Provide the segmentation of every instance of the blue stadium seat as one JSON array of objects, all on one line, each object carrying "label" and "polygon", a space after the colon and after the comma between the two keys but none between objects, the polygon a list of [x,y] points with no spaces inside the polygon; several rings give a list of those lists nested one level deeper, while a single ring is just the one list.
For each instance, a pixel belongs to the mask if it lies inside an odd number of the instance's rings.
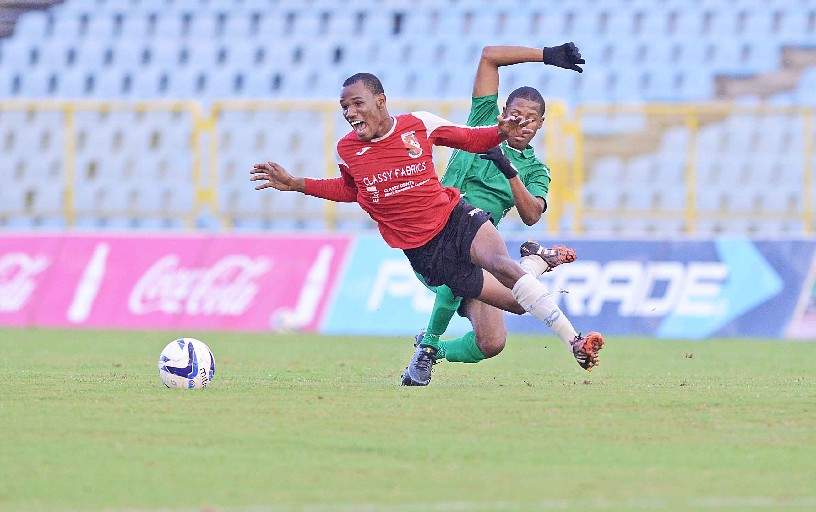
[{"label": "blue stadium seat", "polygon": [[800,102],[809,105],[816,105],[816,67],[811,67],[804,71],[799,80],[798,86],[795,91],[795,97]]},{"label": "blue stadium seat", "polygon": [[639,29],[635,34],[640,38],[647,38],[655,40],[658,36],[662,38],[666,33],[667,27],[667,13],[661,9],[655,9],[653,5],[649,5],[646,7],[638,10],[640,22]]},{"label": "blue stadium seat", "polygon": [[778,32],[780,44],[813,44],[813,40],[814,34],[809,29],[808,16],[804,10],[796,9],[789,9],[784,11],[780,24]]},{"label": "blue stadium seat", "polygon": [[125,11],[119,14],[122,16],[122,23],[120,36],[122,40],[137,42],[143,41],[149,34],[150,22],[150,18],[146,13],[132,12]]},{"label": "blue stadium seat", "polygon": [[47,13],[40,11],[26,12],[17,21],[14,28],[14,35],[15,39],[23,41],[41,41],[47,35],[48,31],[49,19]]},{"label": "blue stadium seat", "polygon": [[687,204],[685,187],[682,186],[681,182],[675,182],[675,186],[661,187],[656,191],[655,202],[660,205],[660,209],[671,210],[683,210]]},{"label": "blue stadium seat", "polygon": [[217,16],[212,13],[199,13],[192,16],[190,23],[185,35],[193,40],[212,40],[221,35],[218,29],[218,21]]},{"label": "blue stadium seat", "polygon": [[106,40],[113,36],[114,32],[114,18],[109,14],[101,13],[97,13],[94,15],[89,17],[89,21],[84,36],[90,40]]},{"label": "blue stadium seat", "polygon": [[[229,14],[226,20],[222,35],[224,39],[230,41],[230,45],[242,42],[248,37],[253,37],[257,35],[257,26],[253,31],[252,17],[240,11]],[[272,33],[268,36],[274,36]]]},{"label": "blue stadium seat", "polygon": [[186,35],[184,17],[179,13],[169,12],[157,17],[155,25],[151,34],[154,37],[172,39],[179,38]]}]

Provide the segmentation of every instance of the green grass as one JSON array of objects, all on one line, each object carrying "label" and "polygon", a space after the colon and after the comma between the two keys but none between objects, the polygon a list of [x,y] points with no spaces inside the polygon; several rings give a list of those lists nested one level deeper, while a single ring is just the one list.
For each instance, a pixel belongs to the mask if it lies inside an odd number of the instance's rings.
[{"label": "green grass", "polygon": [[621,338],[610,338],[599,368],[590,375],[581,372],[556,340],[512,337],[504,354],[476,365],[440,364],[430,388],[399,388],[395,383],[412,350],[407,339],[193,333],[210,344],[219,367],[211,388],[203,391],[165,390],[157,377],[155,361],[172,334],[146,333],[0,330],[0,510],[130,510],[421,511],[816,509],[816,344],[758,341],[676,342]]}]

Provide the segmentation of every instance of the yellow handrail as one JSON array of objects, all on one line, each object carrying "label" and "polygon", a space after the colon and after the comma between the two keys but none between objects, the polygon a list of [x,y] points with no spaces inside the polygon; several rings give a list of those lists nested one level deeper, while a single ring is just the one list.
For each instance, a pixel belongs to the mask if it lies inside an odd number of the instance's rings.
[{"label": "yellow handrail", "polygon": [[75,187],[74,187],[76,175],[76,135],[74,123],[74,109],[69,105],[64,110],[64,164],[65,168],[64,177],[64,200],[63,207],[66,224],[69,227],[74,225],[75,221]]},{"label": "yellow handrail", "polygon": [[[335,158],[335,112],[327,109],[323,111],[324,126],[323,131],[324,136],[323,138],[324,154],[326,165],[325,173],[326,177],[332,177],[338,172],[338,168]],[[324,207],[326,224],[330,229],[334,229],[337,225],[337,204],[331,201],[326,201]]]},{"label": "yellow handrail", "polygon": [[685,120],[685,125],[689,134],[689,138],[687,152],[687,162],[685,170],[686,201],[685,212],[685,224],[687,233],[692,234],[696,232],[697,228],[697,139],[699,124],[698,118],[693,115],[686,115]]}]

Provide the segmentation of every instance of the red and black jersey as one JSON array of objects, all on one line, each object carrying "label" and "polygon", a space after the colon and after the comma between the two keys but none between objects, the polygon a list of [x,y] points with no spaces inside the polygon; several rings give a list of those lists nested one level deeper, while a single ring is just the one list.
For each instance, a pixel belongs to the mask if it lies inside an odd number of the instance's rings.
[{"label": "red and black jersey", "polygon": [[443,229],[452,210],[458,202],[460,195],[457,189],[440,185],[433,162],[432,146],[441,145],[476,153],[484,152],[501,142],[496,126],[470,127],[455,124],[427,112],[415,112],[396,116],[392,128],[385,136],[369,141],[359,140],[352,130],[337,143],[341,176],[335,179],[305,179],[305,194],[341,202],[357,202],[378,225],[383,238],[391,247],[405,249],[423,246]]}]

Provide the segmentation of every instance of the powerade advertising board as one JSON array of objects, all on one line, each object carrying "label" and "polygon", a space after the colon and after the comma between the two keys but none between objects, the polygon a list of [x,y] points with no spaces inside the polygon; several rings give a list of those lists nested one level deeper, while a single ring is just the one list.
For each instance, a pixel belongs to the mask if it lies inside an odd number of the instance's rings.
[{"label": "powerade advertising board", "polygon": [[[415,334],[425,327],[433,306],[434,294],[419,281],[403,252],[389,247],[377,236],[357,236],[352,244],[336,291],[321,328],[322,332],[334,334],[361,334],[400,335]],[[469,321],[456,315],[451,324],[447,334],[465,333],[470,329]]]},{"label": "powerade advertising board", "polygon": [[[552,291],[565,291],[558,294],[558,303],[579,330],[600,330],[608,334],[637,334],[667,338],[699,339],[722,336],[782,337],[790,321],[813,257],[814,242],[796,241],[751,241],[744,239],[721,239],[713,241],[567,241],[578,252],[578,261],[560,267],[545,276],[544,281]],[[541,330],[537,322],[529,317],[508,316],[508,327],[513,331],[536,332]]]},{"label": "powerade advertising board", "polygon": [[[558,303],[579,331],[599,330],[605,333],[695,339],[720,336],[783,337],[799,303],[814,255],[814,241],[752,241],[736,238],[710,241],[673,241],[567,240],[563,242],[577,249],[578,261],[560,267],[543,277],[543,282],[557,294]],[[400,251],[390,249],[377,237],[360,236],[355,240],[320,330],[327,333],[411,335],[426,325],[433,297],[415,278],[407,261]],[[508,314],[506,320],[510,332],[549,332],[541,323],[528,315],[520,316]],[[469,325],[457,317],[450,333],[460,332]],[[517,255],[521,240],[507,242],[510,255]],[[806,314],[814,308],[801,308]]]}]

